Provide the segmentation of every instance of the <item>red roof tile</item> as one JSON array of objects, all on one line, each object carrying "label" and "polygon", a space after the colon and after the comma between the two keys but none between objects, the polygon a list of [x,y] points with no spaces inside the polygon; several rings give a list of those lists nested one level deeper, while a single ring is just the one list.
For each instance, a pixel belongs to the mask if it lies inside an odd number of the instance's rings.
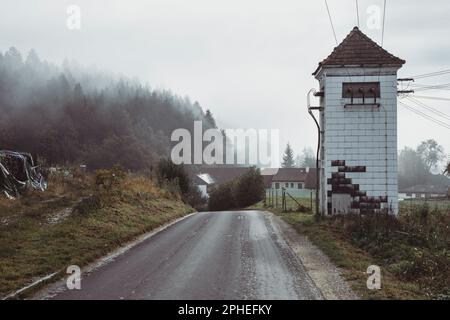
[{"label": "red roof tile", "polygon": [[308,189],[315,189],[317,185],[317,172],[316,168],[310,168],[307,175],[305,184],[305,188]]},{"label": "red roof tile", "polygon": [[405,61],[391,54],[384,49],[359,30],[356,26],[337,48],[324,60],[320,63],[313,75],[316,75],[321,68],[326,66],[329,67],[360,66],[368,67],[369,66],[402,66],[405,62]]}]

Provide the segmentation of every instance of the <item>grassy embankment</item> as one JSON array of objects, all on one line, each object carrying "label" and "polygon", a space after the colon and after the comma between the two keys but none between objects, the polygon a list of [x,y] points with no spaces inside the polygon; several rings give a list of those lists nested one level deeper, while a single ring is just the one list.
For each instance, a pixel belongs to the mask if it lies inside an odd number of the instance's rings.
[{"label": "grassy embankment", "polygon": [[[304,213],[294,212],[282,213],[280,209],[266,208],[281,217],[292,226],[301,234],[305,235],[326,254],[339,267],[343,270],[343,276],[347,279],[354,290],[364,299],[450,299],[450,202],[446,201],[425,203],[411,202],[401,202],[399,220],[384,216],[373,217],[364,219],[358,216],[329,218],[321,221],[316,221],[312,213]],[[382,273],[382,290],[368,290],[366,286],[367,277],[366,270],[369,265],[377,265],[381,267]],[[307,207],[311,199],[298,199],[303,204]],[[265,208],[261,202],[255,208]]]},{"label": "grassy embankment", "polygon": [[[110,252],[140,235],[182,216],[194,211],[191,207],[184,204],[177,196],[156,187],[152,181],[142,177],[128,175],[104,187],[93,177],[88,177],[66,181],[62,178],[53,178],[49,184],[49,190],[45,192],[31,192],[20,199],[9,201],[0,196],[0,297],[29,284],[37,278],[59,271],[62,276],[68,265],[83,266]],[[108,176],[108,172],[103,172],[103,179]]]}]

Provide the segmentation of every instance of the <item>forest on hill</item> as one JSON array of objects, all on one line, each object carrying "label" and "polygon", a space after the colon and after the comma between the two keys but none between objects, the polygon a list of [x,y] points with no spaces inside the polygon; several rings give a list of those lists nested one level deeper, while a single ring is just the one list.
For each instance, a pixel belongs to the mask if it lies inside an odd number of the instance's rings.
[{"label": "forest on hill", "polygon": [[118,164],[128,169],[137,171],[151,167],[160,159],[169,156],[171,147],[170,136],[174,129],[184,128],[192,132],[194,120],[202,120],[204,129],[217,127],[210,111],[204,111],[198,102],[191,102],[189,98],[178,96],[169,91],[152,89],[136,81],[87,68],[65,61],[60,67],[40,59],[33,49],[24,57],[16,48],[12,47],[4,53],[0,53],[0,149],[5,149],[28,152],[44,161],[49,165],[82,163],[87,165],[89,169],[105,168]]}]

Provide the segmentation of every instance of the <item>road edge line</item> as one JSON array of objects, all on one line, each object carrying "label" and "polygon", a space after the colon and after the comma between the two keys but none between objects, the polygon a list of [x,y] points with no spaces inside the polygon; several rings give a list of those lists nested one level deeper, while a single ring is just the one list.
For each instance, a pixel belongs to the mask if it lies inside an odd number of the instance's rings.
[{"label": "road edge line", "polygon": [[[265,212],[269,213],[279,226],[281,228],[281,232],[286,242],[291,248],[299,261],[303,266],[309,277],[323,296],[325,300],[360,300],[359,296],[351,287],[342,275],[342,270],[334,264],[322,250],[311,242],[308,237],[299,233],[290,225],[274,213],[266,210]],[[328,272],[332,271],[333,279],[330,283],[324,283],[318,275],[318,271],[323,271],[324,266],[323,261],[329,267]],[[315,251],[314,257],[306,255],[307,247],[309,247],[309,249]],[[291,238],[292,234],[303,242],[302,244],[295,239]],[[289,230],[293,234],[286,233],[285,230]],[[302,246],[302,253],[297,249]],[[317,263],[317,267],[312,265]]]},{"label": "road edge line", "polygon": [[[199,213],[200,212],[194,212],[171,221],[148,232],[141,235],[122,246],[114,250],[110,253],[97,259],[93,262],[88,264],[82,268],[82,274],[89,274],[101,267],[106,265],[136,246],[151,238],[159,233],[176,224]],[[17,290],[1,298],[0,300],[9,300],[14,299],[37,286],[50,281],[59,275],[64,273],[65,270],[60,270],[40,278],[32,283]],[[52,297],[51,293],[54,291],[58,294],[58,290],[65,285],[64,276],[63,278],[56,281],[45,286],[36,292],[31,294],[27,299],[34,300],[44,300]]]}]

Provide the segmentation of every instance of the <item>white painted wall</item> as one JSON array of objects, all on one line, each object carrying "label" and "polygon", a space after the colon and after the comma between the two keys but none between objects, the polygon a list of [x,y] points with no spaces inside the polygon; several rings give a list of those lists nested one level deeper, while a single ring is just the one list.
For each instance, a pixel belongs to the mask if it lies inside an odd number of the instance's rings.
[{"label": "white painted wall", "polygon": [[[347,166],[366,166],[366,173],[346,173],[347,178],[351,178],[353,184],[360,184],[360,190],[366,192],[368,196],[373,197],[388,196],[388,204],[382,204],[382,208],[391,210],[394,214],[398,214],[397,155],[397,68],[370,69],[358,68],[339,68],[333,69],[323,69],[317,77],[321,86],[321,90],[325,90],[325,96],[322,101],[321,124],[324,131],[322,138],[321,164],[323,169],[321,173],[321,210],[327,213],[328,196],[326,191],[331,190],[331,185],[327,185],[327,179],[331,178],[332,172],[337,172],[338,168],[331,166],[331,160],[345,160]],[[381,108],[369,108],[365,107],[351,108],[344,108],[345,104],[350,103],[350,99],[342,99],[342,82],[377,82],[380,81],[381,98],[377,100],[381,103]],[[354,99],[354,104],[359,100]]]},{"label": "white painted wall", "polygon": [[207,185],[197,185],[197,187],[201,193],[202,195],[202,197],[209,198],[209,195],[207,189]]},{"label": "white painted wall", "polygon": [[[279,189],[281,189],[283,186],[289,193],[289,191],[300,190],[305,188],[305,183],[303,182],[298,182],[293,181],[289,182],[272,182],[272,188],[275,189],[277,184],[279,185]],[[301,184],[301,188],[298,188],[298,184]]]}]

